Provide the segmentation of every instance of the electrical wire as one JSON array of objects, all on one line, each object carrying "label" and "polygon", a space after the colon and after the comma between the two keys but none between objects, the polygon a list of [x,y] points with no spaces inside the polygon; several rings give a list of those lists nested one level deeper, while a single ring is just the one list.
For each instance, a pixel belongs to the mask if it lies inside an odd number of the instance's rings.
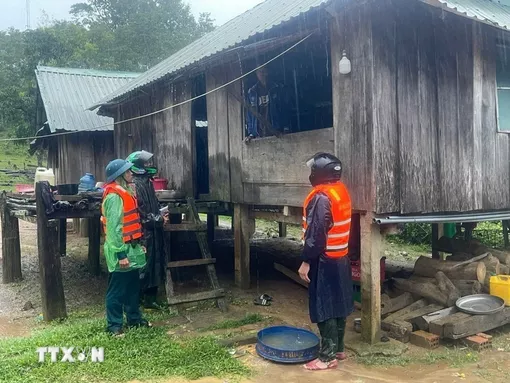
[{"label": "electrical wire", "polygon": [[0,142],[6,142],[30,140],[62,136],[84,132],[97,131],[106,128],[153,116],[166,111],[186,104],[218,91],[246,77],[274,61],[283,56],[301,44],[314,34],[314,31],[290,47],[276,56],[252,70],[216,88],[206,92],[204,94],[196,96],[190,99],[153,112],[140,116],[135,117],[128,119],[83,130],[54,133],[46,135],[28,137],[0,139]]}]

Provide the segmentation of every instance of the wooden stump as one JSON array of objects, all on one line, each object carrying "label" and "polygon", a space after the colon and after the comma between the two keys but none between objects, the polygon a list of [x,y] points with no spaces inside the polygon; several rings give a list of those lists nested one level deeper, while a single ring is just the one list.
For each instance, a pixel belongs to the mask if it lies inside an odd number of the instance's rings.
[{"label": "wooden stump", "polygon": [[2,280],[5,284],[19,281],[22,279],[21,262],[20,237],[19,232],[19,223],[17,218],[11,216],[4,197],[3,196],[0,204],[2,227],[2,267],[3,273]]},{"label": "wooden stump", "polygon": [[94,275],[100,275],[100,240],[101,228],[100,217],[88,219],[89,248],[88,249],[88,261],[89,271]]}]

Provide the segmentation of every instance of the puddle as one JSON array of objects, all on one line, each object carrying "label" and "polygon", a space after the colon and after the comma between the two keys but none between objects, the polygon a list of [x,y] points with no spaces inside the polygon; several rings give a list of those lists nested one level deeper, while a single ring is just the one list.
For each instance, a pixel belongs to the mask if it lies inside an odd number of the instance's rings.
[{"label": "puddle", "polygon": [[18,337],[28,335],[29,331],[28,327],[20,323],[13,322],[11,318],[0,317],[0,337]]}]

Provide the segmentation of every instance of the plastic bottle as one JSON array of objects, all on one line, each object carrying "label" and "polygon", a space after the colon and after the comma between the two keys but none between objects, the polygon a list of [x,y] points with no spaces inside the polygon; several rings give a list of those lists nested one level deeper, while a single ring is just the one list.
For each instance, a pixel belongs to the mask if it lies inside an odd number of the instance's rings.
[{"label": "plastic bottle", "polygon": [[79,189],[78,187],[79,192],[84,192],[89,191],[95,189],[95,183],[96,185],[95,177],[90,173],[86,173],[80,180]]},{"label": "plastic bottle", "polygon": [[36,170],[34,180],[34,189],[37,182],[44,181],[48,181],[50,185],[55,186],[55,178],[54,173],[52,169],[47,169],[43,167],[38,167]]}]

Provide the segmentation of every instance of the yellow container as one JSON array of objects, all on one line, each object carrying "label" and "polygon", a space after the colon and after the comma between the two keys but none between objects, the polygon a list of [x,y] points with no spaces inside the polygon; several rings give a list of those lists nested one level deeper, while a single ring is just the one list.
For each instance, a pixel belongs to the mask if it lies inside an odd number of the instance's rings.
[{"label": "yellow container", "polygon": [[492,276],[490,279],[490,294],[502,298],[505,302],[505,306],[510,306],[510,276],[499,275],[497,276]]}]

